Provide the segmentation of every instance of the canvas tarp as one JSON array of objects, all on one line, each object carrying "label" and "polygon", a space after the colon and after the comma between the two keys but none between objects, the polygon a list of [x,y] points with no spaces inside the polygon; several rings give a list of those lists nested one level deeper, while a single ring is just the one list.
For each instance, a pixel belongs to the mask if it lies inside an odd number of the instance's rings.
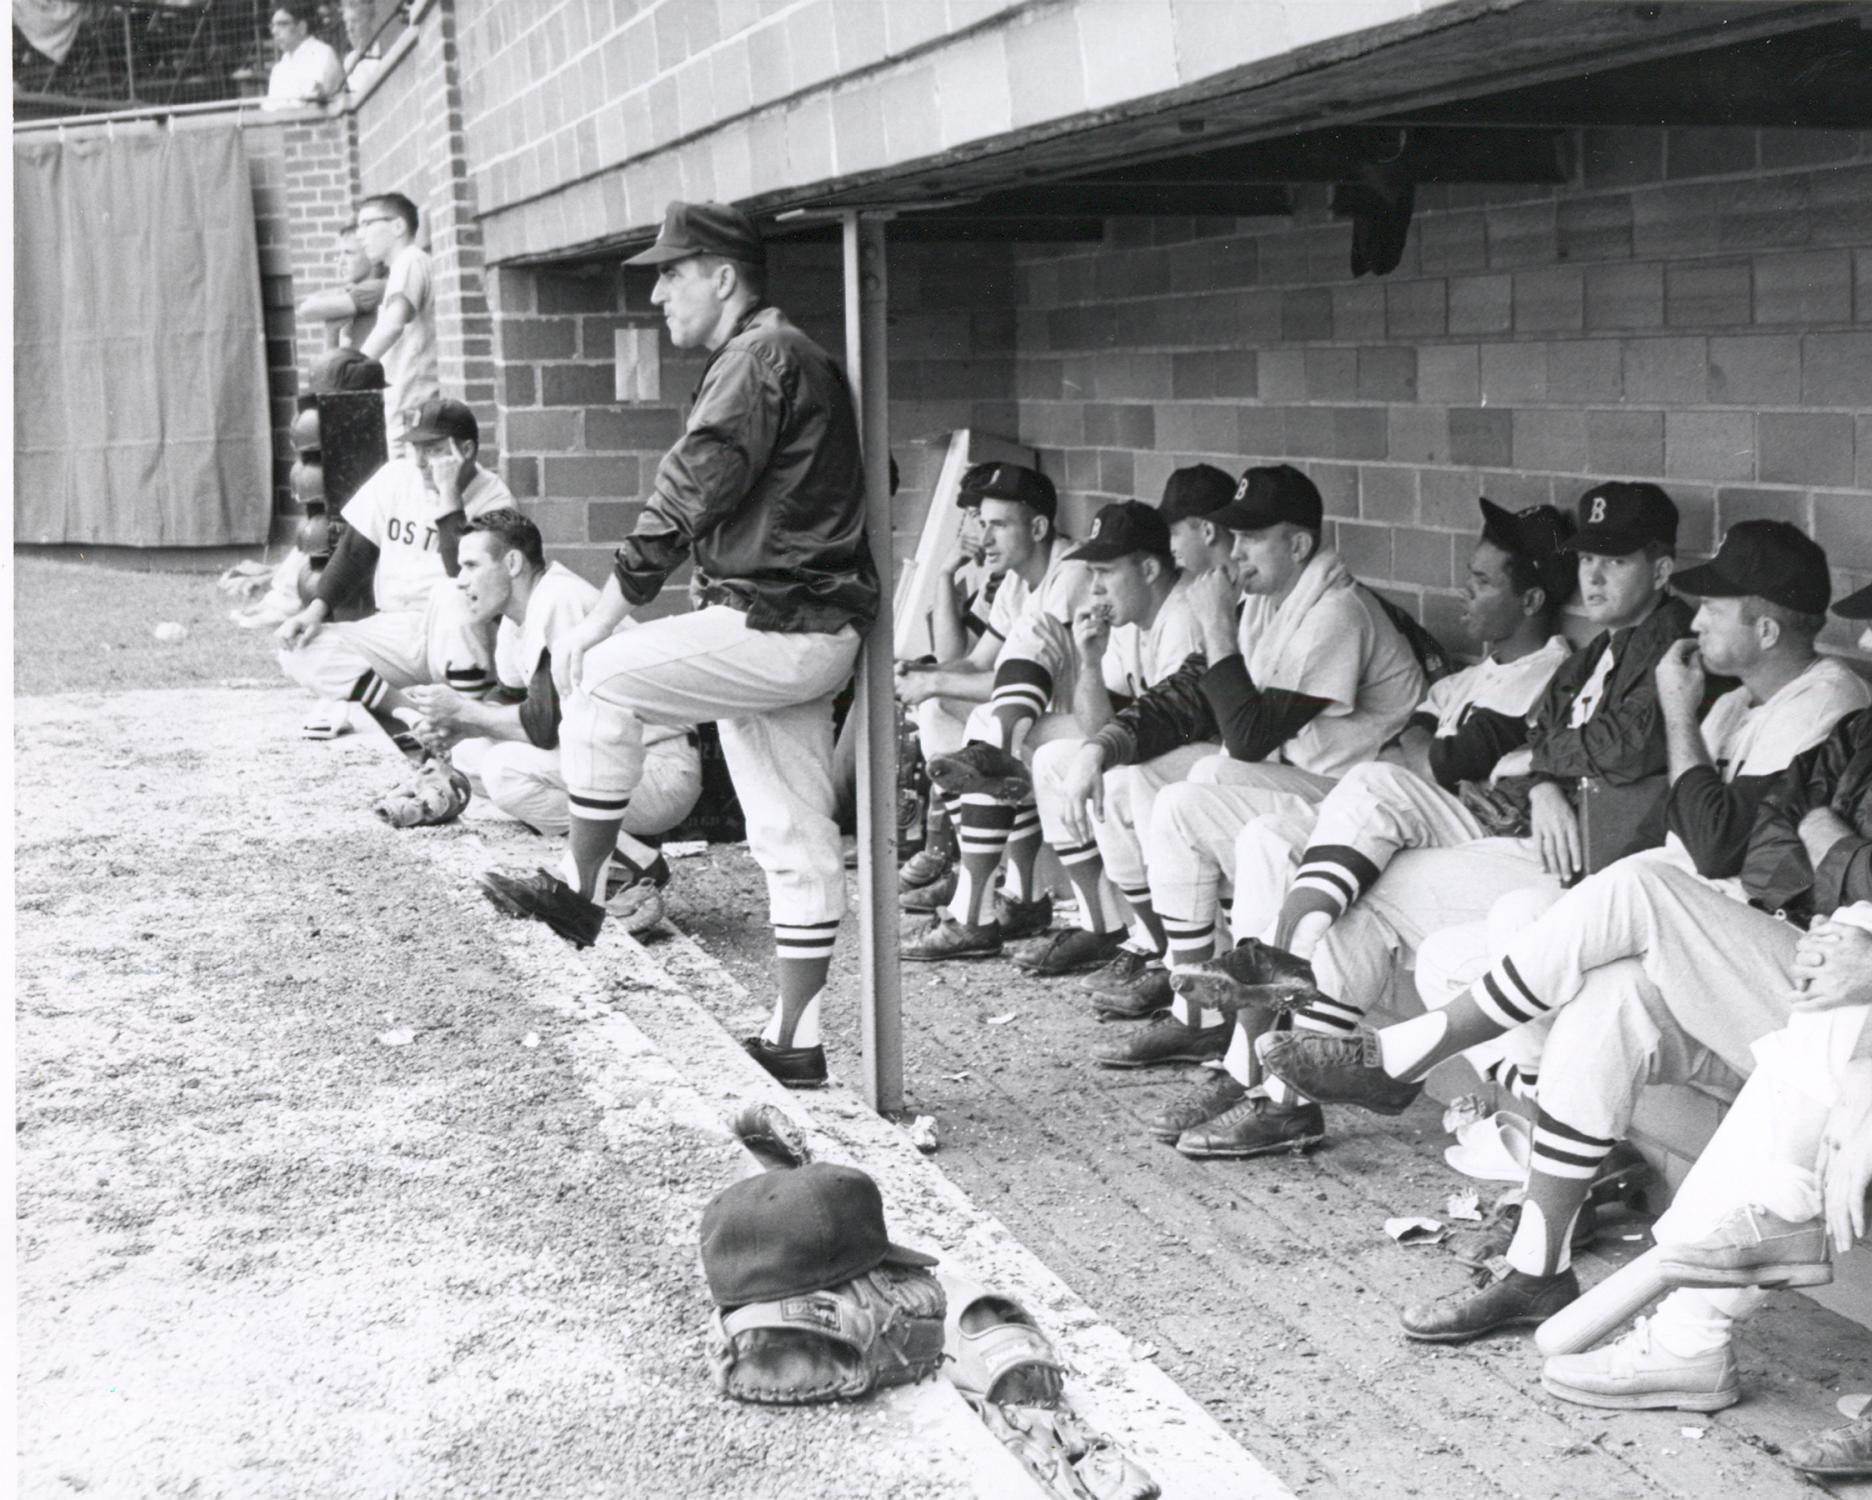
[{"label": "canvas tarp", "polygon": [[271,517],[272,454],[265,345],[251,183],[239,131],[229,128],[123,131],[62,141],[40,134],[15,141],[15,541],[142,546],[205,546],[264,542]]}]

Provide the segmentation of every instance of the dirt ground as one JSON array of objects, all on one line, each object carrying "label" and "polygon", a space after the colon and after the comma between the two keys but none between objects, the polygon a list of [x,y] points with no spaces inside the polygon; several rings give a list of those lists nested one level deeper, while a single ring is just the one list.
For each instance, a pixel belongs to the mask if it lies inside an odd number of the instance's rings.
[{"label": "dirt ground", "polygon": [[[943,1479],[903,1473],[864,1440],[865,1408],[827,1418],[874,1472],[826,1470],[801,1425],[754,1411],[697,1427],[690,1402],[702,1334],[692,1237],[699,1205],[731,1169],[732,1147],[644,1109],[604,1107],[579,1082],[576,1007],[515,1003],[533,979],[476,940],[483,914],[359,808],[385,770],[358,737],[310,748],[290,736],[294,706],[275,693],[220,685],[272,681],[268,652],[227,627],[201,579],[154,585],[135,607],[178,620],[205,595],[189,660],[151,647],[141,628],[74,624],[120,583],[38,561],[21,567],[17,671],[18,703],[20,1402],[25,1494],[942,1494]],[[1087,1059],[1101,1029],[1070,980],[1038,984],[998,962],[909,970],[905,988],[908,1104],[940,1121],[940,1166],[1301,1495],[1503,1497],[1789,1496],[1810,1491],[1773,1456],[1792,1438],[1837,1421],[1836,1400],[1872,1388],[1872,1334],[1795,1296],[1777,1297],[1746,1333],[1743,1404],[1713,1417],[1588,1412],[1544,1397],[1525,1338],[1450,1350],[1411,1346],[1394,1332],[1397,1304],[1460,1284],[1460,1268],[1438,1249],[1399,1249],[1379,1229],[1389,1214],[1431,1212],[1460,1180],[1444,1166],[1434,1109],[1386,1123],[1335,1113],[1322,1151],[1249,1164],[1191,1163],[1146,1138],[1140,1123],[1183,1078],[1105,1073]],[[678,861],[669,915],[759,996],[770,986],[764,894],[743,849]],[[835,1070],[856,1071],[855,940],[841,945],[827,1023]],[[1637,1249],[1626,1223],[1604,1242],[1614,1259]]]}]

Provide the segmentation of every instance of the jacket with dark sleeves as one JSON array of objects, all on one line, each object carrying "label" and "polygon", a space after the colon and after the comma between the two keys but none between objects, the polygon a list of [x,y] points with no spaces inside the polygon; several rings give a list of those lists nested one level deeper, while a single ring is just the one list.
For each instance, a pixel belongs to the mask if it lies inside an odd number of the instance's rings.
[{"label": "jacket with dark sleeves", "polygon": [[[1752,904],[1804,921],[1872,897],[1872,708],[1844,718],[1825,741],[1799,756],[1767,791],[1756,811],[1753,829],[1740,868],[1717,871],[1723,875],[1740,874]],[[1829,808],[1852,832],[1828,852],[1815,871],[1797,831],[1802,818],[1815,808]]]},{"label": "jacket with dark sleeves", "polygon": [[659,464],[650,496],[632,533],[617,550],[614,569],[624,596],[633,606],[649,602],[686,555],[694,554],[697,598],[743,609],[751,629],[781,632],[834,632],[851,623],[863,629],[877,614],[880,589],[864,528],[864,483],[856,417],[848,384],[832,358],[773,307],[749,312],[704,367],[682,435]]},{"label": "jacket with dark sleeves", "polygon": [[[1654,672],[1658,662],[1673,642],[1689,635],[1693,610],[1674,596],[1664,601],[1642,623],[1627,631],[1603,632],[1560,665],[1534,712],[1529,737],[1534,777],[1553,781],[1596,776],[1611,785],[1629,785],[1669,770],[1666,734],[1657,699]],[[1571,706],[1607,648],[1616,652],[1600,705],[1585,724],[1569,727]]]}]

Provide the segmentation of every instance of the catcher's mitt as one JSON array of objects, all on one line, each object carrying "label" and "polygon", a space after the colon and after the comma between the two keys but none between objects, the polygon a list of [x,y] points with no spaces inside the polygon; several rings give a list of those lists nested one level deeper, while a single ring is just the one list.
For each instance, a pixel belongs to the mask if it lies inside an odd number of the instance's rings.
[{"label": "catcher's mitt", "polygon": [[412,776],[379,799],[374,808],[378,817],[393,827],[433,826],[450,822],[458,818],[471,799],[471,789],[467,776],[446,761],[431,759],[423,764]]},{"label": "catcher's mitt", "polygon": [[936,1277],[926,1270],[886,1265],[832,1288],[741,1307],[716,1317],[710,1357],[718,1389],[736,1399],[767,1404],[798,1405],[861,1398],[877,1388],[913,1383],[936,1374],[943,1360],[944,1293]]}]

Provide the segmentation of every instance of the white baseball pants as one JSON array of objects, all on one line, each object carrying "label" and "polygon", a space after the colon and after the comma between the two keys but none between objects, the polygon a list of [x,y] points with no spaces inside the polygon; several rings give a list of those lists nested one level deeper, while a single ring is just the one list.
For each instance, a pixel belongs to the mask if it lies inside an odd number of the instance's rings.
[{"label": "white baseball pants", "polygon": [[1203,742],[1179,747],[1144,764],[1115,768],[1106,774],[1104,817],[1094,824],[1094,833],[1106,874],[1121,889],[1139,890],[1148,884],[1144,842],[1152,822],[1156,800],[1166,788],[1184,781],[1197,767],[1221,755],[1218,744]]},{"label": "white baseball pants", "polygon": [[[548,751],[526,741],[475,739],[460,741],[449,750],[452,763],[470,777],[476,789],[504,814],[548,836],[562,836],[568,827],[566,783],[557,747]],[[672,737],[646,746],[641,777],[622,819],[623,832],[634,836],[657,835],[677,826],[692,811],[701,792],[702,777],[699,753],[687,737]]]},{"label": "white baseball pants", "polygon": [[[365,673],[375,673],[391,690],[439,682],[466,692],[485,690],[492,682],[493,630],[470,621],[464,600],[454,587],[437,585],[424,609],[378,613],[361,620],[325,624],[309,643],[277,653],[286,677],[324,701],[347,701]],[[373,709],[389,705],[382,701],[369,704]]]},{"label": "white baseball pants", "polygon": [[691,614],[654,620],[608,638],[585,654],[581,684],[565,703],[560,755],[573,812],[581,799],[602,803],[632,797],[644,774],[643,723],[685,726],[717,721],[724,755],[745,814],[749,848],[767,876],[772,921],[777,925],[807,925],[837,920],[845,910],[845,882],[834,812],[832,698],[851,676],[861,638],[853,626],[834,633],[784,633],[749,629],[743,612],[714,605]]}]

